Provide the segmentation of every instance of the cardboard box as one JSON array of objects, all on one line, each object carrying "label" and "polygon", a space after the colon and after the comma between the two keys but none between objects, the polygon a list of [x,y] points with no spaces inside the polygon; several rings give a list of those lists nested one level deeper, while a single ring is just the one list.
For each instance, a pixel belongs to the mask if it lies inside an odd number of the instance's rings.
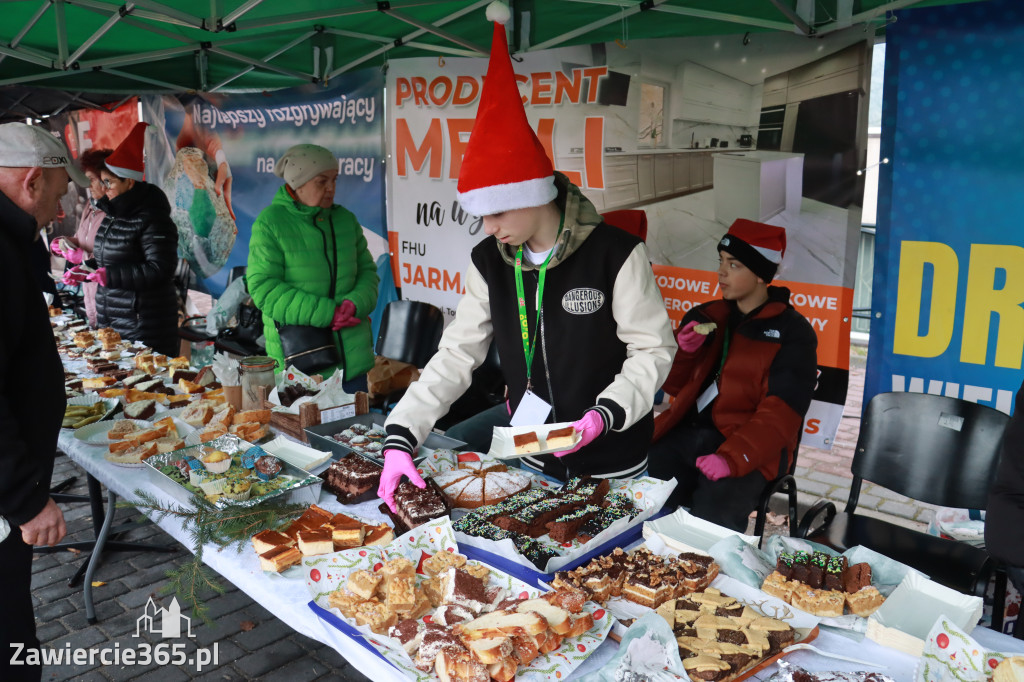
[{"label": "cardboard box", "polygon": [[983,601],[980,597],[968,596],[927,579],[917,572],[910,572],[875,613],[868,618],[866,637],[884,646],[896,649],[915,657],[920,657],[923,653],[925,641],[938,618],[944,616],[964,632],[970,633],[978,623],[982,615]]}]

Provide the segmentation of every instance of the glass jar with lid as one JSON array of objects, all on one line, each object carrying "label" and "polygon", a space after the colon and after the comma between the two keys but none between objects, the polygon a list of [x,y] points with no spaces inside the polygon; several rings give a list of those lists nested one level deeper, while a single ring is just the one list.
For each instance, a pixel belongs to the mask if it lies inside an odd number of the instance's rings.
[{"label": "glass jar with lid", "polygon": [[257,387],[261,386],[267,386],[269,391],[275,387],[275,380],[274,373],[277,363],[275,359],[268,356],[249,356],[240,361],[240,369],[242,393],[242,410],[263,409],[263,400]]}]

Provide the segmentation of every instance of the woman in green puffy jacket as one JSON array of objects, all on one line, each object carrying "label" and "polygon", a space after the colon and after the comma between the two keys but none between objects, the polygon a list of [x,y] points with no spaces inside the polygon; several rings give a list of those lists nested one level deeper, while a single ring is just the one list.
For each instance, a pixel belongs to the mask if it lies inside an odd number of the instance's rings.
[{"label": "woman in green puffy jacket", "polygon": [[256,306],[262,311],[267,353],[278,361],[278,370],[284,369],[285,361],[276,325],[301,325],[331,329],[342,361],[339,365],[316,371],[326,377],[343,368],[346,390],[365,390],[365,374],[374,364],[373,343],[369,315],[376,305],[379,279],[360,224],[350,211],[334,203],[335,185],[338,174],[337,158],[328,150],[310,143],[291,147],[275,165],[275,173],[286,182],[276,193],[270,206],[264,209],[253,224],[246,277],[249,292]]}]

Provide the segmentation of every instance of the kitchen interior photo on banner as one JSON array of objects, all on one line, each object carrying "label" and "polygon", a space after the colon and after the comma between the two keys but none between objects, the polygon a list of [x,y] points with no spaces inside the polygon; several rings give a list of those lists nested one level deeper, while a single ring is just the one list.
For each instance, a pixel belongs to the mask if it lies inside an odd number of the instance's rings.
[{"label": "kitchen interior photo on banner", "polygon": [[649,177],[651,188],[640,187],[635,199],[614,191],[584,192],[605,196],[601,210],[616,209],[622,200],[647,212],[649,228],[647,243],[653,263],[704,270],[715,268],[718,241],[735,219],[744,218],[787,228],[789,246],[780,279],[848,287],[853,285],[863,198],[863,162],[866,150],[866,122],[872,48],[859,30],[832,33],[813,43],[789,34],[726,35],[672,40],[631,41],[626,49],[604,44],[605,62],[612,74],[630,74],[627,120],[636,120],[634,135],[614,151],[638,154],[640,182]]}]

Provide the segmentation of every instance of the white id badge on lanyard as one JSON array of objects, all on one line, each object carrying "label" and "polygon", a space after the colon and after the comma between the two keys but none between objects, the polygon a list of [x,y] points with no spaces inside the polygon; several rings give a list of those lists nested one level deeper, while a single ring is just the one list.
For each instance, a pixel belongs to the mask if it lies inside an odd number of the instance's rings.
[{"label": "white id badge on lanyard", "polygon": [[545,423],[552,409],[551,405],[528,389],[524,394],[515,412],[510,421],[511,426],[537,425]]},{"label": "white id badge on lanyard", "polygon": [[698,412],[702,412],[718,395],[718,391],[717,382],[712,382],[710,386],[698,397],[696,405],[697,405]]}]

